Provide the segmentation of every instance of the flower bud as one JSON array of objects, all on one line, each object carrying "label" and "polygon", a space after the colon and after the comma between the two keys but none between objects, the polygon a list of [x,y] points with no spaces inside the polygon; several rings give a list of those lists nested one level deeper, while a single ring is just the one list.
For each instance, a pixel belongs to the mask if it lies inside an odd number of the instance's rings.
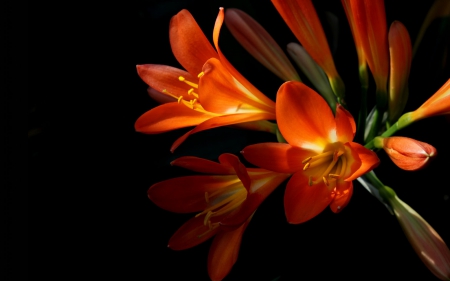
[{"label": "flower bud", "polygon": [[389,196],[388,200],[407,238],[422,261],[433,274],[438,278],[442,280],[450,280],[450,251],[448,247],[437,232],[414,210],[396,196]]},{"label": "flower bud", "polygon": [[426,143],[415,140],[410,138],[404,137],[387,137],[389,138],[376,137],[374,141],[375,146],[379,148],[383,148],[391,159],[396,165],[402,169],[412,171],[420,169],[426,166],[431,158],[437,155],[437,150],[432,146]]}]

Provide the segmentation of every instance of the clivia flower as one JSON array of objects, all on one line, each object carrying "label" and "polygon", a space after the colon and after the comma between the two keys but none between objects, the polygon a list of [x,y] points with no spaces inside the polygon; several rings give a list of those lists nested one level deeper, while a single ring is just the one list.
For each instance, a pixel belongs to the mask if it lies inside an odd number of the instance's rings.
[{"label": "clivia flower", "polygon": [[[171,147],[171,152],[182,143],[190,134],[216,127],[256,121],[275,119],[275,106],[273,101],[268,98],[258,90],[235,69],[222,54],[218,46],[219,33],[223,22],[224,16],[223,8],[221,8],[215,24],[213,35],[214,42],[217,52],[213,48],[191,15],[187,10],[183,10],[173,17],[170,24],[170,41],[173,53],[179,62],[187,71],[164,65],[154,65],[150,64],[137,66],[139,76],[151,87],[150,94],[156,96],[160,93],[173,98],[173,102],[165,103],[148,111],[138,118],[135,124],[136,131],[149,134],[161,133],[185,127],[196,126],[177,140]],[[269,124],[262,124],[258,129],[271,131],[275,128]],[[253,124],[252,128],[258,127]]]},{"label": "clivia flower", "polygon": [[242,152],[245,158],[253,164],[266,169],[282,173],[290,173],[294,174],[287,184],[284,198],[285,212],[289,223],[302,223],[321,213],[329,204],[333,212],[337,213],[345,207],[351,198],[353,188],[352,181],[358,177],[370,171],[378,165],[379,160],[375,153],[359,144],[352,142],[356,128],[353,116],[338,104],[335,117],[329,106],[321,96],[304,84],[297,82],[286,82],[280,88],[277,94],[276,108],[278,125],[281,133],[288,143],[263,143],[247,146]]},{"label": "clivia flower", "polygon": [[405,137],[389,137],[385,138],[381,137],[376,137],[374,140],[375,147],[379,148],[383,148],[392,161],[399,167],[402,169],[411,171],[418,170],[425,167],[430,161],[433,156],[434,158],[437,154],[437,150],[432,146],[426,143],[418,141],[417,140]]},{"label": "clivia flower", "polygon": [[237,259],[243,233],[256,209],[273,190],[287,178],[290,174],[274,172],[258,168],[246,168],[239,160],[237,156],[230,154],[222,154],[219,158],[219,163],[204,159],[189,156],[176,159],[171,164],[189,169],[198,172],[206,173],[211,175],[187,176],[169,179],[155,184],[148,189],[148,197],[158,206],[166,210],[179,213],[198,213],[194,217],[181,226],[170,239],[168,247],[175,250],[188,249],[201,243],[214,236],[208,257],[208,272],[211,280],[222,280],[229,272]]}]

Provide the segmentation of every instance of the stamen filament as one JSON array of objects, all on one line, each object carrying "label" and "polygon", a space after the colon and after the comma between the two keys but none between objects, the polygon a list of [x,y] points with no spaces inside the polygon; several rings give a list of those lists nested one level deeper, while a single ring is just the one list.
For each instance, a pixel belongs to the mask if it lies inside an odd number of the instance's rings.
[{"label": "stamen filament", "polygon": [[179,76],[179,81],[184,82],[190,86],[196,88],[198,88],[198,84],[196,84],[190,81],[186,80],[183,76]]}]

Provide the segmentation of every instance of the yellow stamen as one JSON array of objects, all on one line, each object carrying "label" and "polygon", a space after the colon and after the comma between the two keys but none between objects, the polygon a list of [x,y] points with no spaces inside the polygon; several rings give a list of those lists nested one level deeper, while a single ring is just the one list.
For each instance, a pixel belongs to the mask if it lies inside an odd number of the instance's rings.
[{"label": "yellow stamen", "polygon": [[197,236],[197,238],[200,238],[205,235],[212,231],[219,226],[219,223],[213,223],[208,225],[209,229],[205,232]]},{"label": "yellow stamen", "polygon": [[180,103],[183,98],[183,96],[179,96],[178,99],[178,103]]},{"label": "yellow stamen", "polygon": [[210,219],[210,218],[214,213],[212,211],[208,211],[206,214],[205,218],[204,219],[204,225],[206,226],[208,223]]},{"label": "yellow stamen", "polygon": [[309,157],[305,159],[302,161],[302,164],[304,164],[308,162],[313,158],[311,157]]},{"label": "yellow stamen", "polygon": [[200,78],[204,75],[204,72],[200,72],[197,77]]},{"label": "yellow stamen", "polygon": [[205,192],[205,199],[206,203],[209,203],[209,199],[208,192]]},{"label": "yellow stamen", "polygon": [[190,86],[196,88],[198,88],[198,84],[192,82],[187,80],[182,76],[179,76],[179,81],[184,82]]},{"label": "yellow stamen", "polygon": [[328,177],[336,179],[341,177],[339,176],[341,175],[336,174],[329,174]]},{"label": "yellow stamen", "polygon": [[328,181],[325,176],[323,177],[322,178],[323,182],[328,186],[329,185]]},{"label": "yellow stamen", "polygon": [[188,95],[192,95],[191,94],[194,90],[194,88],[190,88],[192,89],[188,90]]},{"label": "yellow stamen", "polygon": [[305,164],[303,168],[304,171],[308,169],[310,165],[309,161],[308,163]]},{"label": "yellow stamen", "polygon": [[312,178],[310,175],[308,181],[309,186],[312,186],[313,184]]}]

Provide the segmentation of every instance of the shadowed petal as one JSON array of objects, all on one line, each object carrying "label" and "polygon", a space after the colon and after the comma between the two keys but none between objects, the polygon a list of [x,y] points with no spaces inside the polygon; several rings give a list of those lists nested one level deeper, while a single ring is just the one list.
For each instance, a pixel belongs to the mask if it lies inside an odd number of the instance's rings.
[{"label": "shadowed petal", "polygon": [[249,176],[246,168],[240,161],[238,157],[232,154],[226,153],[219,155],[219,162],[224,165],[229,166],[231,166],[242,183],[247,190],[250,188],[251,180]]},{"label": "shadowed petal", "polygon": [[148,191],[148,198],[152,201],[159,207],[172,212],[183,213],[198,212],[204,210],[208,205],[205,198],[205,194],[206,192],[210,193],[216,190],[230,185],[240,181],[236,175],[213,176],[209,175],[202,176],[188,176],[169,179],[155,184],[150,187]]},{"label": "shadowed petal", "polygon": [[214,239],[209,251],[208,258],[208,273],[212,281],[219,281],[223,279],[229,272],[236,261],[238,257],[239,250],[242,238],[242,235],[249,222],[249,221],[244,224],[235,230],[231,231],[223,232],[219,232]]},{"label": "shadowed petal", "polygon": [[198,83],[198,78],[191,75],[187,72],[183,70],[169,66],[164,65],[148,64],[143,65],[137,65],[137,70],[140,77],[145,83],[159,92],[166,92],[170,97],[170,93],[175,98],[171,101],[176,101],[176,98],[180,96],[184,96],[188,97],[188,92],[192,87],[184,83],[179,81],[179,77],[182,76],[188,80],[194,83]]},{"label": "shadowed petal", "polygon": [[174,234],[169,240],[168,247],[174,250],[182,250],[190,248],[195,246],[207,240],[216,234],[219,229],[217,226],[215,229],[210,230],[209,227],[204,225],[204,216],[199,216],[191,219],[181,226]]},{"label": "shadowed petal", "polygon": [[205,173],[220,175],[227,175],[236,174],[233,168],[229,166],[226,166],[216,162],[201,158],[192,156],[185,156],[176,159],[170,163],[174,166],[182,167],[189,170],[198,172]]},{"label": "shadowed petal", "polygon": [[245,159],[256,166],[269,170],[282,173],[294,173],[303,169],[304,164],[301,162],[311,156],[316,154],[313,152],[309,151],[283,143],[258,143],[260,144],[250,145],[244,148],[242,152]]},{"label": "shadowed petal", "polygon": [[333,143],[337,141],[336,136],[336,124],[331,110],[323,98],[313,90],[299,82],[285,82],[279,89],[277,95],[276,109],[279,128],[283,136],[289,144],[318,152],[322,152],[323,148],[329,143]]},{"label": "shadowed petal", "polygon": [[202,71],[203,64],[211,57],[218,58],[217,54],[191,14],[186,10],[182,10],[170,20],[170,42],[172,49],[172,51],[179,63],[191,74],[195,76]]},{"label": "shadowed petal", "polygon": [[346,178],[345,181],[351,181],[355,179],[372,170],[377,167],[380,161],[378,157],[375,152],[372,151],[357,143],[351,142],[350,142],[345,145],[351,147],[352,150],[357,153],[358,156],[361,162],[361,164],[357,170],[353,172],[350,177]]},{"label": "shadowed petal", "polygon": [[292,176],[287,185],[284,197],[284,203],[286,216],[289,223],[296,224],[308,221],[320,213],[331,203],[334,198],[333,187],[330,181],[330,186],[326,186],[322,181],[309,187],[308,181],[308,177],[301,172],[297,172]]}]

